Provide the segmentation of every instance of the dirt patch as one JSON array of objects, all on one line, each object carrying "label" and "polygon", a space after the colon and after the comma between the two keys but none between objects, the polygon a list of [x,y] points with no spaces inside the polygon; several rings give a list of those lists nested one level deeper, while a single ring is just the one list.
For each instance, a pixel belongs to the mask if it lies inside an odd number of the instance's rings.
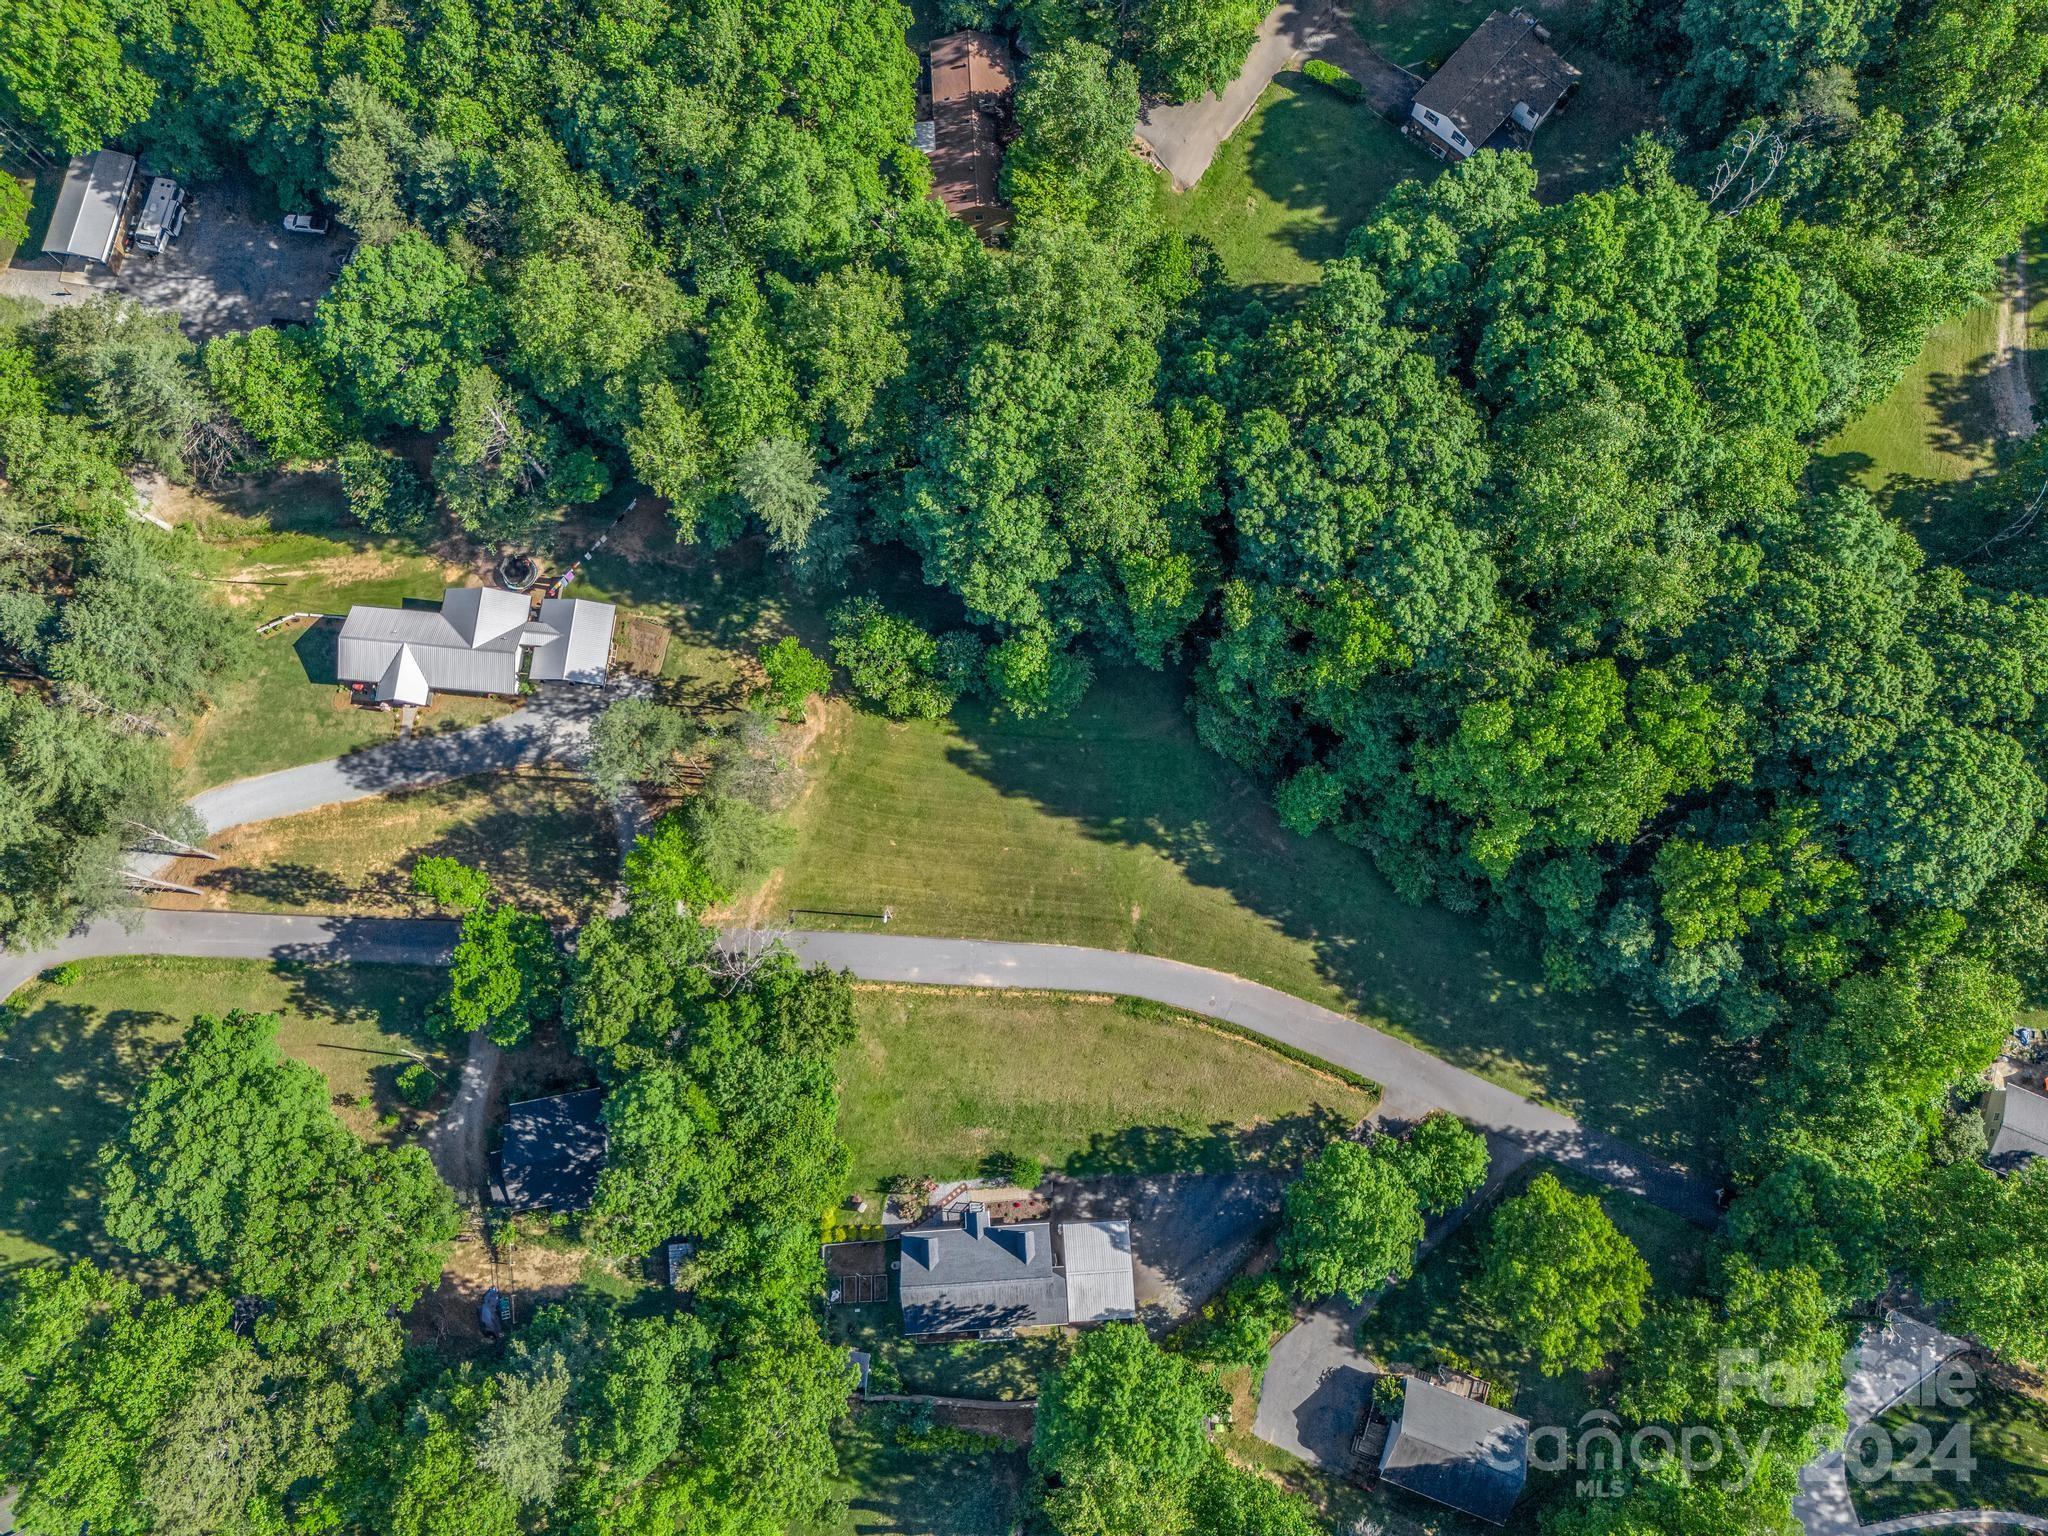
[{"label": "dirt patch", "polygon": [[671,639],[668,629],[657,621],[643,617],[633,617],[626,622],[625,665],[628,670],[644,676],[657,677],[661,674]]},{"label": "dirt patch", "polygon": [[507,1301],[514,1329],[526,1323],[540,1306],[568,1295],[581,1281],[585,1260],[582,1252],[501,1240],[494,1248],[478,1218],[472,1218],[454,1245],[436,1287],[418,1302],[406,1319],[409,1341],[455,1353],[475,1353],[492,1346],[481,1334],[477,1313],[486,1292],[495,1286]]}]

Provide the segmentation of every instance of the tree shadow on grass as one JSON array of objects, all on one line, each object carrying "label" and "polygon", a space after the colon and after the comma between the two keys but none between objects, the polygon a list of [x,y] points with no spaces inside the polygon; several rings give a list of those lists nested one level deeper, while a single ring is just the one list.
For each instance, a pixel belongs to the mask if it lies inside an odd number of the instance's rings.
[{"label": "tree shadow on grass", "polygon": [[105,1238],[98,1212],[101,1184],[95,1159],[101,1147],[122,1131],[137,1087],[170,1048],[162,1033],[168,1016],[136,1010],[97,1011],[52,999],[24,1015],[0,1023],[0,1209],[0,1267],[0,1275],[13,1266],[9,1252],[18,1242],[53,1251],[65,1259],[90,1258],[125,1269],[129,1260]]},{"label": "tree shadow on grass", "polygon": [[[1711,1144],[1744,1063],[1715,1048],[1705,1021],[1691,1016],[1675,1021],[1609,993],[1566,995],[1553,991],[1525,946],[1500,942],[1479,919],[1399,901],[1365,856],[1326,835],[1303,839],[1283,829],[1263,792],[1197,741],[1185,715],[1183,680],[1127,671],[1106,673],[1075,715],[1057,724],[1003,721],[964,708],[955,719],[964,744],[952,750],[955,761],[999,790],[1073,823],[1096,841],[1159,851],[1196,886],[1216,888],[1308,949],[1319,974],[1365,1018],[1384,1020],[1444,1059],[1537,1093],[1595,1126],[1691,1168],[1711,1162]],[[1228,955],[1186,954],[1175,957],[1232,969]],[[1170,935],[1147,948],[1175,955]]]},{"label": "tree shadow on grass", "polygon": [[1349,1118],[1335,1110],[1316,1105],[1308,1110],[1249,1127],[1218,1122],[1199,1132],[1175,1125],[1143,1125],[1092,1134],[1087,1146],[1066,1158],[1061,1171],[1070,1177],[1230,1172],[1252,1168],[1290,1168],[1352,1127]]}]

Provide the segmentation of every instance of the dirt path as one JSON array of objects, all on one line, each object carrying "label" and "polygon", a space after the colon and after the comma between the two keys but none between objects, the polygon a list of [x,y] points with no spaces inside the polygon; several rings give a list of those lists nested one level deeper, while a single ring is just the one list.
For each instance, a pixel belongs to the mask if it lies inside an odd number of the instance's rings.
[{"label": "dirt path", "polygon": [[1994,356],[1990,374],[1995,421],[2001,437],[2023,439],[2033,436],[2038,426],[2028,374],[2028,330],[2029,304],[2026,254],[2023,248],[2008,259],[2000,281],[1999,305]]},{"label": "dirt path", "polygon": [[438,1175],[459,1196],[474,1196],[480,1204],[488,1200],[487,1113],[502,1061],[502,1051],[481,1028],[468,1037],[468,1055],[461,1069],[456,1091],[446,1110],[434,1122],[423,1139]]}]

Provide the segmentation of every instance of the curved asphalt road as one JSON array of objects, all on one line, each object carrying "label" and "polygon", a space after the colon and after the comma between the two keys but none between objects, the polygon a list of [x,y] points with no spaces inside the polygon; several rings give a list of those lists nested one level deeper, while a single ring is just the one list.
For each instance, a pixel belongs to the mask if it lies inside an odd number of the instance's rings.
[{"label": "curved asphalt road", "polygon": [[[1479,1128],[1707,1225],[1716,1219],[1711,1192],[1699,1181],[1618,1141],[1352,1019],[1242,978],[1154,956],[1056,945],[939,939],[904,935],[802,931],[778,934],[804,961],[848,970],[862,981],[1106,993],[1135,996],[1228,1022],[1370,1078],[1385,1087],[1384,1111],[1405,1120],[1441,1107]],[[87,957],[140,954],[326,962],[445,964],[457,926],[445,920],[300,916],[147,910],[132,925],[105,918],[40,953],[0,955],[0,997],[51,965]]]},{"label": "curved asphalt road", "polygon": [[[1448,1109],[1479,1129],[1650,1200],[1705,1226],[1717,1219],[1711,1192],[1703,1182],[1626,1144],[1346,1016],[1236,976],[1149,955],[1047,944],[945,939],[882,933],[777,931],[801,958],[877,982],[1106,993],[1135,996],[1227,1022],[1369,1078],[1384,1087],[1384,1112],[1411,1120],[1433,1109]],[[527,706],[479,727],[388,744],[323,762],[245,779],[206,792],[190,802],[211,835],[233,826],[518,765],[577,757],[592,720],[614,691],[543,685]],[[47,966],[85,957],[136,954],[333,962],[445,964],[456,926],[446,921],[145,910],[121,919],[102,919],[36,955],[0,954],[0,999]],[[136,868],[150,874],[172,861],[168,856],[138,855]]]}]

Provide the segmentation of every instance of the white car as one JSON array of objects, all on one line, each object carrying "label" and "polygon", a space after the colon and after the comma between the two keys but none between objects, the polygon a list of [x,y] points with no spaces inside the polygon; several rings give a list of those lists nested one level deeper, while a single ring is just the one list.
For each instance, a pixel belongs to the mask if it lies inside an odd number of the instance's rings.
[{"label": "white car", "polygon": [[328,217],[313,213],[293,213],[285,216],[283,220],[284,229],[291,233],[318,236],[324,236],[331,227]]}]

